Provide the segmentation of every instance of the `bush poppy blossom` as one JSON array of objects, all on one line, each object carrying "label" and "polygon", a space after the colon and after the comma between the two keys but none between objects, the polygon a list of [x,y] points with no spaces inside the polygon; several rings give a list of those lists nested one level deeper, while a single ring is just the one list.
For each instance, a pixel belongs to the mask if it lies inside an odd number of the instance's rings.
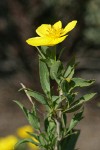
[{"label": "bush poppy blossom", "polygon": [[67,33],[72,30],[75,26],[77,22],[76,20],[75,20],[71,22],[66,25],[65,28],[62,28],[62,22],[60,21],[57,22],[53,25],[47,24],[43,24],[36,29],[36,32],[39,36],[31,38],[30,38],[27,40],[26,41],[29,45],[34,46],[53,46],[59,43],[60,43],[65,40],[65,39],[68,35]]}]

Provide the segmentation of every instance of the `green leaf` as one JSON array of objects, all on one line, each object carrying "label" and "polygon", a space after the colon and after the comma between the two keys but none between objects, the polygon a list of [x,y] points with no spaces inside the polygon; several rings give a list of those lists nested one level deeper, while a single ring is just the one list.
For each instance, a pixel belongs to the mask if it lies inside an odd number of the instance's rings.
[{"label": "green leaf", "polygon": [[71,89],[70,84],[70,83],[65,80],[63,80],[61,84],[61,88],[63,92],[63,96],[65,97],[66,102],[68,102],[69,106],[74,100],[76,95],[74,94],[76,93],[70,93],[70,87]]},{"label": "green leaf", "polygon": [[46,118],[44,123],[45,127],[45,131],[49,133],[50,135],[51,133],[51,131],[55,130],[55,122],[50,118]]},{"label": "green leaf", "polygon": [[74,116],[71,121],[68,129],[67,133],[71,131],[73,128],[74,130],[74,128],[78,123],[79,121],[83,119],[83,108],[82,111],[78,113],[74,114]]},{"label": "green leaf", "polygon": [[53,94],[52,99],[54,101],[55,101],[59,99],[59,96],[54,96]]},{"label": "green leaf", "polygon": [[47,133],[48,132],[43,132],[40,134],[44,140],[46,144],[46,145],[44,146],[49,145],[50,141],[49,137]]},{"label": "green leaf", "polygon": [[51,67],[51,66],[54,62],[55,60],[56,62],[56,46],[52,47],[53,48],[45,46],[41,46],[41,51],[45,56],[45,58],[40,59],[45,63],[46,63],[49,68]]},{"label": "green leaf", "polygon": [[24,144],[21,144],[16,147],[15,146],[14,144],[14,149],[12,150],[27,150],[28,147],[26,143],[22,143]]},{"label": "green leaf", "polygon": [[68,63],[65,69],[64,74],[63,73],[64,78],[72,78],[74,74],[75,66],[76,65],[75,62],[75,57],[73,57]]},{"label": "green leaf", "polygon": [[28,115],[28,119],[29,123],[33,126],[34,129],[38,129],[39,131],[40,127],[40,123],[38,117],[33,113],[29,112]]},{"label": "green leaf", "polygon": [[26,117],[27,119],[28,117],[29,110],[24,107],[20,102],[16,101],[14,101],[22,110],[24,113]]},{"label": "green leaf", "polygon": [[75,112],[76,111],[80,109],[84,103],[84,101],[82,101],[77,104],[71,107],[70,108],[65,110],[64,112],[69,113]]},{"label": "green leaf", "polygon": [[87,94],[83,96],[71,104],[70,108],[63,111],[69,113],[74,112],[80,109],[84,103],[92,99],[96,94],[97,93],[89,93],[91,94]]},{"label": "green leaf", "polygon": [[81,97],[79,100],[80,102],[80,100],[84,100],[86,102],[92,99],[97,93],[89,93],[91,94],[87,94]]},{"label": "green leaf", "polygon": [[43,61],[39,60],[39,68],[40,80],[42,88],[45,94],[50,96],[50,86],[49,73],[47,66]]},{"label": "green leaf", "polygon": [[46,51],[50,48],[47,46],[41,46],[41,50],[43,54],[46,54]]},{"label": "green leaf", "polygon": [[39,136],[39,140],[40,144],[44,147],[46,144],[47,146],[47,143],[43,133],[42,132]]},{"label": "green leaf", "polygon": [[29,142],[36,145],[37,146],[41,145],[33,140],[34,139],[29,138],[25,138],[25,139],[20,140],[16,143],[15,148],[16,148],[21,144]]},{"label": "green leaf", "polygon": [[38,141],[38,135],[35,133],[27,132],[29,135],[33,137]]},{"label": "green leaf", "polygon": [[41,49],[45,56],[48,60],[56,60],[56,46],[52,47],[53,48],[45,46],[41,46]]},{"label": "green leaf", "polygon": [[66,130],[67,118],[66,114],[63,114],[62,117],[61,121],[62,121],[63,126],[63,130]]},{"label": "green leaf", "polygon": [[44,124],[45,128],[46,133],[49,125],[49,123],[48,118],[45,118]]},{"label": "green leaf", "polygon": [[49,49],[48,49],[46,54],[48,58],[52,60],[56,60],[56,46],[52,46],[54,47],[49,47]]},{"label": "green leaf", "polygon": [[61,88],[65,96],[67,96],[67,95],[69,91],[69,83],[65,80],[63,80],[61,84]]},{"label": "green leaf", "polygon": [[39,94],[41,93],[35,91],[27,90],[27,92],[30,96],[34,98],[39,102],[42,104],[46,105],[47,103],[47,102],[43,94]]},{"label": "green leaf", "polygon": [[76,143],[80,134],[80,131],[78,130],[74,130],[72,134],[64,139],[61,143],[61,150],[75,150]]},{"label": "green leaf", "polygon": [[74,87],[84,87],[92,85],[95,81],[96,80],[87,80],[80,78],[72,78],[71,83],[72,83]]},{"label": "green leaf", "polygon": [[32,128],[39,129],[40,129],[40,123],[38,117],[37,118],[35,110],[34,110],[31,112],[23,106],[20,102],[16,101],[13,102],[17,103],[20,108],[21,108],[25,115],[30,124],[34,127]]},{"label": "green leaf", "polygon": [[58,61],[61,57],[61,56],[65,49],[65,47],[61,49],[58,57]]},{"label": "green leaf", "polygon": [[56,80],[57,82],[58,84],[60,80],[59,80],[61,75],[62,75],[63,66],[61,62],[62,61],[55,61],[50,68],[50,74],[51,78]]},{"label": "green leaf", "polygon": [[49,133],[55,130],[55,123],[52,119],[50,122],[49,120],[48,132]]}]

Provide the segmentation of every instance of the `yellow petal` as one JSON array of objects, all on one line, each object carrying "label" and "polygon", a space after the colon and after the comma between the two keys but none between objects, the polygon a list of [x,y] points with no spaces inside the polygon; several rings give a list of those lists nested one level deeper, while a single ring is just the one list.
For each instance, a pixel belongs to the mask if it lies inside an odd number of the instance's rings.
[{"label": "yellow petal", "polygon": [[64,37],[56,38],[42,37],[28,38],[30,39],[26,40],[27,43],[32,46],[52,46],[62,42],[66,37],[67,36],[62,36]]},{"label": "yellow petal", "polygon": [[53,26],[53,28],[57,29],[61,29],[62,27],[62,23],[63,22],[60,21],[56,22]]},{"label": "yellow petal", "polygon": [[51,25],[49,24],[43,24],[37,28],[36,31],[37,34],[42,37],[46,37],[48,35],[48,31],[51,29]]},{"label": "yellow petal", "polygon": [[29,45],[34,46],[42,46],[49,45],[49,43],[50,43],[52,39],[51,38],[39,37],[33,37],[35,38],[30,38],[27,40],[26,41]]},{"label": "yellow petal", "polygon": [[59,38],[55,38],[53,39],[52,37],[51,44],[50,42],[48,46],[53,46],[59,43],[60,43],[65,40],[65,38],[69,35],[64,36]]},{"label": "yellow petal", "polygon": [[67,24],[65,28],[63,30],[61,36],[65,35],[66,34],[73,29],[76,25],[77,21],[75,21],[77,20],[73,21]]}]

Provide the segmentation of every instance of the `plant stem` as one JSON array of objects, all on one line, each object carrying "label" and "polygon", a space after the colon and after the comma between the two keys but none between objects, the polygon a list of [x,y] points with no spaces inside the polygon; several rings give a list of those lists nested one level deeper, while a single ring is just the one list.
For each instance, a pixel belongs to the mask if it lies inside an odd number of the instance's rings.
[{"label": "plant stem", "polygon": [[[60,132],[62,123],[61,121],[62,119],[62,113],[60,109],[58,113],[58,114],[55,119],[56,124],[57,128],[56,132],[57,130],[57,139],[54,150],[59,150],[59,143],[61,140],[62,136],[61,135],[61,130]],[[60,99],[60,106],[61,104],[61,99],[62,91],[60,89],[59,93]]]},{"label": "plant stem", "polygon": [[35,106],[31,98],[27,92],[25,85],[22,83],[20,83],[26,94],[29,100],[35,109]]},{"label": "plant stem", "polygon": [[45,57],[39,48],[36,46],[37,49],[39,53],[42,57],[43,58],[45,59]]}]

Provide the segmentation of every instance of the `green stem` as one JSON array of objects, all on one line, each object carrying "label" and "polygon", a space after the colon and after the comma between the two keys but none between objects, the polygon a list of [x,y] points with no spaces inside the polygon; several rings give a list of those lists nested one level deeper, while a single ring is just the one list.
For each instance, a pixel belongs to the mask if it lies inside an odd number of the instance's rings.
[{"label": "green stem", "polygon": [[[56,118],[55,117],[55,121],[57,128],[56,127],[57,135],[57,139],[54,150],[59,150],[59,142],[60,142],[62,138],[61,134],[61,130],[62,122],[61,123],[62,113],[60,109]],[[61,89],[59,93],[60,99],[60,105],[61,103],[61,98],[62,92]]]},{"label": "green stem", "polygon": [[35,108],[34,101],[33,103],[32,99],[28,93],[26,88],[24,84],[20,83],[26,94],[26,95],[33,106],[33,108]]},{"label": "green stem", "polygon": [[46,59],[45,58],[45,57],[39,48],[36,46],[37,49],[42,58]]}]

